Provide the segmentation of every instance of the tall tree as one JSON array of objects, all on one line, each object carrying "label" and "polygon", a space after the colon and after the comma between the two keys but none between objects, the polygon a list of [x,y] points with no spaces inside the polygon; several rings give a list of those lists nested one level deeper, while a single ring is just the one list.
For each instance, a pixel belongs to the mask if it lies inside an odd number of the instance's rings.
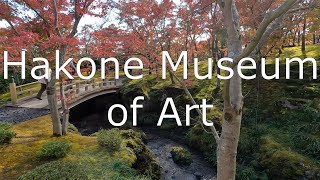
[{"label": "tall tree", "polygon": [[[173,16],[175,5],[172,0],[159,1],[150,0],[138,1],[131,0],[127,1],[120,1],[118,4],[118,8],[120,11],[119,17],[120,16],[121,23],[125,25],[129,35],[132,43],[126,41],[127,55],[129,51],[131,54],[140,55],[148,59],[153,66],[150,68],[155,68],[156,72],[158,72],[158,67],[160,67],[160,59],[158,58],[161,51],[168,51],[172,50],[174,37],[175,39],[178,33],[176,31],[176,21]],[[127,46],[131,44],[133,46]]]},{"label": "tall tree", "polygon": [[227,30],[228,38],[228,53],[230,58],[234,59],[234,62],[229,64],[229,67],[233,68],[235,75],[229,80],[225,80],[224,85],[224,104],[222,128],[220,139],[218,142],[217,157],[217,176],[219,180],[226,180],[235,179],[236,169],[236,162],[237,148],[239,140],[242,115],[243,105],[243,97],[242,92],[241,79],[237,71],[236,66],[241,59],[250,55],[261,48],[261,46],[265,43],[266,39],[278,24],[282,17],[298,0],[287,0],[277,8],[265,14],[263,19],[256,30],[254,36],[246,48],[242,49],[243,42],[242,41],[240,25],[240,18],[237,5],[235,0],[218,0],[219,4],[222,9],[224,21],[224,25]]},{"label": "tall tree", "polygon": [[[103,4],[101,0],[74,0],[70,1],[66,0],[16,0],[7,0],[3,3],[9,7],[10,7],[10,15],[6,17],[6,14],[1,13],[0,16],[8,21],[16,36],[21,36],[21,34],[26,34],[28,35],[36,33],[41,35],[41,38],[37,38],[37,43],[33,48],[32,53],[44,53],[41,54],[54,62],[55,58],[55,50],[60,49],[59,60],[59,64],[56,66],[61,66],[65,61],[65,56],[68,52],[68,49],[75,49],[69,47],[75,47],[78,41],[75,37],[76,37],[79,24],[84,15],[103,16],[107,13],[108,3],[104,2]],[[50,63],[52,68],[51,80],[48,84],[47,91],[49,107],[50,108],[53,126],[53,134],[60,136],[67,133],[68,119],[68,110],[67,103],[64,97],[63,88],[63,73],[59,74],[60,90],[60,94],[63,110],[62,117],[63,121],[61,123],[61,116],[58,110],[58,105],[56,95],[56,71],[54,63]],[[23,23],[29,28],[24,29],[19,33],[17,27]],[[101,11],[97,11],[98,8]]]},{"label": "tall tree", "polygon": [[306,33],[307,29],[307,18],[305,15],[303,22],[302,38],[302,45],[301,49],[304,53],[306,49],[306,35],[307,31]]}]

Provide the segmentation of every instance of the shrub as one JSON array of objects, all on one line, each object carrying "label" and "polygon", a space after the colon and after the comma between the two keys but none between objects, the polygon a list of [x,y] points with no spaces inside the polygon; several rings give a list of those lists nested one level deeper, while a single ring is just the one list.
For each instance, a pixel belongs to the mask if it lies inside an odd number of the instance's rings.
[{"label": "shrub", "polygon": [[4,144],[11,143],[12,139],[15,135],[15,134],[14,132],[10,130],[0,129],[0,144]]},{"label": "shrub", "polygon": [[14,132],[10,130],[12,128],[12,124],[4,122],[0,122],[0,144],[4,144],[11,143],[12,138],[16,135],[15,134]]},{"label": "shrub", "polygon": [[78,179],[84,180],[88,179],[87,175],[86,174],[86,169],[79,164],[74,162],[54,161],[53,161],[40,166],[34,169],[19,177],[19,180],[31,180],[29,179],[36,180],[40,180],[44,179],[57,180]]},{"label": "shrub", "polygon": [[12,128],[12,124],[5,122],[0,122],[0,129],[6,130],[10,130]]},{"label": "shrub", "polygon": [[71,149],[71,145],[69,143],[61,141],[50,141],[43,145],[43,146],[40,153],[39,158],[42,159],[48,160],[52,159],[56,159],[65,157],[70,150]]},{"label": "shrub", "polygon": [[303,179],[306,172],[316,172],[315,174],[319,173],[319,169],[315,163],[309,158],[295,151],[294,151],[280,143],[276,141],[274,137],[270,136],[266,136],[262,138],[260,149],[260,155],[259,159],[261,167],[267,170],[268,177],[275,179]]},{"label": "shrub", "polygon": [[254,169],[254,168],[246,166],[241,165],[237,165],[237,168],[236,179],[241,180],[245,180],[258,179],[258,176],[255,170]]},{"label": "shrub", "polygon": [[204,154],[205,158],[208,162],[214,166],[216,166],[217,159],[216,156],[216,144],[214,140],[213,142],[212,135],[205,132],[200,125],[195,125],[194,127],[190,128],[186,135],[186,138],[188,142],[189,146],[195,148],[199,150]]},{"label": "shrub", "polygon": [[97,138],[98,144],[102,147],[106,148],[110,150],[116,150],[120,149],[121,144],[122,140],[120,130],[116,128],[108,130],[100,130],[97,134]]},{"label": "shrub", "polygon": [[292,145],[296,148],[296,150],[304,154],[308,155],[317,159],[320,160],[320,138],[319,138],[316,136],[308,134],[301,133],[297,133],[297,134],[292,135],[291,140]]},{"label": "shrub", "polygon": [[5,80],[3,76],[1,74],[0,79],[0,93],[4,93],[8,91],[9,84],[9,80]]},{"label": "shrub", "polygon": [[179,165],[184,166],[190,165],[192,162],[192,158],[190,153],[185,149],[181,147],[172,147],[171,152],[172,157],[174,162]]},{"label": "shrub", "polygon": [[134,130],[130,129],[129,130],[125,130],[121,131],[121,134],[124,140],[124,145],[125,143],[126,147],[131,149],[135,156],[134,165],[135,169],[139,171],[141,173],[151,178],[148,179],[152,179],[156,180],[160,178],[161,171],[161,167],[160,166],[156,160],[155,157],[148,147],[144,144],[144,140],[146,140],[146,135],[142,132],[138,132]]},{"label": "shrub", "polygon": [[261,136],[265,133],[266,129],[265,127],[261,125],[262,126],[252,126],[242,127],[241,131],[239,144],[238,147],[238,154],[243,158],[248,157],[250,160],[252,156],[252,155],[259,150],[260,140]]}]

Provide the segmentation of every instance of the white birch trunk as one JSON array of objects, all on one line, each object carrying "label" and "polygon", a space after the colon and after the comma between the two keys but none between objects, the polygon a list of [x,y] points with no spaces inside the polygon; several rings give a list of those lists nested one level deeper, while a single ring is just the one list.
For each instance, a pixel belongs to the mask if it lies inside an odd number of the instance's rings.
[{"label": "white birch trunk", "polygon": [[286,0],[281,6],[267,14],[257,29],[254,37],[248,46],[243,51],[242,46],[242,42],[240,32],[240,18],[236,7],[235,0],[226,0],[222,1],[218,1],[222,9],[224,20],[224,24],[227,30],[228,38],[228,53],[230,58],[234,59],[234,63],[228,67],[233,67],[234,75],[230,80],[225,80],[224,85],[224,106],[222,128],[220,139],[218,142],[217,155],[217,176],[218,180],[234,180],[236,173],[236,163],[237,149],[240,135],[241,121],[242,117],[243,101],[241,81],[237,71],[236,66],[240,59],[249,56],[253,51],[259,52],[265,41],[279,22],[283,14],[285,14],[298,0]]},{"label": "white birch trunk", "polygon": [[[243,103],[242,89],[241,84],[241,79],[238,74],[236,68],[232,68],[234,69],[234,76],[230,80],[226,80],[224,84],[224,106],[223,115],[222,130],[219,143],[217,149],[217,176],[218,180],[231,180],[235,179],[236,171],[236,164],[237,148],[239,140],[241,123]],[[225,1],[223,12],[224,18],[224,23],[226,27],[228,35],[228,56],[233,59],[238,56],[242,53],[242,43],[240,33],[239,16],[234,0]],[[230,68],[232,65],[230,63]]]}]

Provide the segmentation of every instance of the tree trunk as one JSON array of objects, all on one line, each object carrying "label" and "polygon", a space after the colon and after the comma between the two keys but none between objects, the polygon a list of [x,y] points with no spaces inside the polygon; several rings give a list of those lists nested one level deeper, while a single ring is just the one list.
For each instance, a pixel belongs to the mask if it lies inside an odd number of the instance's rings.
[{"label": "tree trunk", "polygon": [[281,48],[278,48],[279,57],[283,52]]},{"label": "tree trunk", "polygon": [[218,70],[217,69],[217,62],[215,54],[215,38],[213,34],[211,47],[211,51],[212,55],[211,53],[214,63],[214,71]]},{"label": "tree trunk", "polygon": [[[221,88],[221,82],[219,78],[217,78],[216,86],[217,90],[220,90]],[[219,71],[221,71],[219,67],[217,65],[217,62],[215,62],[215,66],[217,66],[216,68],[217,72],[216,70],[217,76],[221,74],[221,72]]]},{"label": "tree trunk", "polygon": [[[63,78],[60,74],[59,86],[60,84],[60,93],[62,109],[62,135],[66,135],[68,127],[69,119],[69,110],[67,106],[67,100],[65,96],[63,82]],[[60,57],[59,65],[62,66],[64,62],[64,57],[66,52],[67,46],[68,45],[61,45],[60,50],[59,59]]]},{"label": "tree trunk", "polygon": [[313,33],[313,44],[316,44],[316,35],[317,34]]},{"label": "tree trunk", "polygon": [[[224,87],[224,107],[222,121],[222,128],[220,140],[217,149],[217,180],[234,180],[236,173],[236,161],[237,149],[239,140],[241,123],[243,103],[242,89],[241,84],[241,79],[237,71],[237,67],[233,67],[234,73],[233,77],[229,80],[225,80]],[[224,9],[223,8],[224,23],[227,29],[228,38],[227,39],[228,53],[229,57],[233,59],[238,56],[242,53],[242,42],[240,34],[240,18],[234,1],[226,1]],[[233,64],[229,64],[230,68]]]},{"label": "tree trunk", "polygon": [[[61,118],[58,107],[58,103],[56,93],[55,82],[56,84],[56,73],[54,68],[51,75],[51,80],[48,84],[47,91],[47,95],[49,107],[50,109],[51,117],[53,125],[53,134],[57,136],[61,136],[66,134],[67,132],[68,125],[69,119],[69,115],[66,100],[64,93],[62,78],[60,75],[60,100],[62,105],[63,117],[63,122],[61,122]],[[66,51],[67,46],[65,45],[61,45],[60,49],[59,60],[59,66],[63,65],[64,60],[64,56]]]},{"label": "tree trunk", "polygon": [[293,38],[292,46],[295,47],[296,37],[297,33],[298,32],[294,31]]},{"label": "tree trunk", "polygon": [[298,30],[298,46],[300,46],[301,36],[301,32],[302,31]]},{"label": "tree trunk", "polygon": [[218,148],[218,170],[217,179],[222,180],[231,180],[235,179],[236,171],[236,164],[237,148],[239,140],[240,133],[240,129],[242,114],[236,113],[231,107],[230,109],[226,109],[224,110],[224,114],[222,128],[223,130],[220,137],[220,142]]},{"label": "tree trunk", "polygon": [[62,135],[66,135],[67,134],[69,119],[69,110],[67,106],[66,97],[65,98],[64,88],[62,80],[61,79],[59,83],[60,89],[61,103],[63,112],[62,113]]},{"label": "tree trunk", "polygon": [[303,31],[302,38],[302,49],[300,50],[305,51],[306,49],[306,16],[304,19]]},{"label": "tree trunk", "polygon": [[60,136],[62,135],[62,129],[61,124],[60,117],[57,104],[56,92],[55,83],[56,82],[55,75],[55,69],[52,69],[51,80],[48,84],[47,89],[47,95],[48,103],[50,110],[53,127],[53,135]]},{"label": "tree trunk", "polygon": [[277,17],[267,15],[260,25],[253,40],[243,52],[242,47],[242,42],[240,32],[240,18],[236,7],[235,0],[227,0],[219,2],[222,9],[224,21],[224,25],[227,31],[228,37],[227,45],[228,49],[228,56],[236,61],[233,63],[229,63],[228,66],[233,68],[234,74],[230,80],[224,80],[224,93],[223,91],[224,106],[222,120],[222,129],[220,139],[218,142],[217,153],[217,180],[234,180],[236,173],[236,163],[237,149],[239,140],[243,106],[243,101],[241,79],[237,70],[237,63],[242,57],[246,57],[256,51],[255,48],[258,48],[259,43],[263,43],[262,39],[269,36],[265,27],[269,26],[271,29],[269,20],[274,22],[278,18],[280,17],[298,1],[296,0],[286,0],[280,7],[275,10],[273,15]]},{"label": "tree trunk", "polygon": [[[214,59],[214,66],[217,76],[220,75],[220,69],[217,64],[217,60],[219,59],[219,55],[218,40],[215,36],[212,41],[212,55]],[[219,90],[220,90],[221,86],[220,79],[218,78],[216,78],[216,89]]]},{"label": "tree trunk", "polygon": [[223,114],[222,130],[220,138],[220,142],[218,146],[217,153],[218,151],[217,158],[218,169],[217,179],[222,180],[231,180],[235,179],[236,169],[236,163],[237,149],[240,135],[240,131],[242,115],[243,101],[241,83],[241,79],[237,73],[236,67],[234,68],[235,74],[232,79],[228,82],[226,81],[224,86],[225,90],[224,91],[225,95],[224,102],[225,100]]}]

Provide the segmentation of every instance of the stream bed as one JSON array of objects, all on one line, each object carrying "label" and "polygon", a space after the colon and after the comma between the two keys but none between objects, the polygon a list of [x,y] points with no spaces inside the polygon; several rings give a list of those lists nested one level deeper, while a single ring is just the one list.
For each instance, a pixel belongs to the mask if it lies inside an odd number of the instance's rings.
[{"label": "stream bed", "polygon": [[[148,130],[148,128],[143,128],[140,130],[144,131],[148,138],[147,144],[150,149],[155,156],[157,160],[162,168],[161,173],[161,180],[215,180],[215,176],[216,174],[214,169],[211,165],[206,162],[200,152],[195,151],[191,150],[188,146],[184,145],[184,143],[173,140],[156,133],[156,129]],[[101,114],[89,114],[91,115],[82,118],[78,121],[73,122],[74,124],[82,135],[90,135],[100,130],[98,129],[107,129],[109,128],[104,121],[100,120],[106,118]],[[185,148],[191,153],[193,162],[188,166],[180,166],[175,163],[174,162],[171,156],[171,149],[176,146],[179,146]]]},{"label": "stream bed", "polygon": [[[206,162],[200,152],[194,151],[187,146],[186,146],[184,142],[179,140],[184,138],[182,134],[177,128],[173,135],[168,131],[160,132],[160,129],[147,126],[143,127],[138,128],[147,135],[147,145],[155,156],[157,160],[162,168],[161,173],[161,180],[215,180],[216,173],[214,167]],[[115,103],[121,103],[120,97],[112,95],[106,95],[106,96],[93,99],[74,107],[70,112],[70,121],[79,131],[83,135],[90,135],[102,129],[107,129],[112,128],[111,124],[108,121],[106,110],[110,106]],[[179,146],[185,148],[191,153],[193,162],[188,166],[180,166],[175,163],[174,162],[171,156],[171,149],[176,146]],[[115,112],[113,117],[117,123],[122,120],[121,112]],[[176,138],[173,136],[179,136]]]},{"label": "stream bed", "polygon": [[[174,180],[172,179],[181,180],[214,180],[215,174],[214,170],[210,166],[198,153],[194,152],[185,146],[168,139],[155,135],[151,134],[147,134],[148,140],[148,145],[150,149],[156,157],[156,159],[159,163],[162,168],[162,172],[161,172],[163,180]],[[182,167],[175,164],[171,156],[170,152],[172,147],[177,146],[187,148],[191,154],[193,162],[188,166]]]},{"label": "stream bed", "polygon": [[[174,141],[165,137],[147,131],[143,131],[146,133],[148,141],[147,140],[147,145],[155,156],[161,167],[162,168],[161,173],[161,180],[215,180],[215,176],[216,174],[213,167],[205,161],[202,155],[198,152],[192,150],[182,143]],[[180,166],[175,163],[174,162],[171,156],[171,148],[177,146],[182,147],[186,149],[191,153],[193,162],[188,166]],[[81,121],[84,122],[90,122],[90,124],[85,124],[85,128],[80,128],[76,124],[81,134],[85,135],[89,135],[93,133],[98,131],[99,129],[104,128],[101,124],[98,125],[92,122],[96,121]]]}]

